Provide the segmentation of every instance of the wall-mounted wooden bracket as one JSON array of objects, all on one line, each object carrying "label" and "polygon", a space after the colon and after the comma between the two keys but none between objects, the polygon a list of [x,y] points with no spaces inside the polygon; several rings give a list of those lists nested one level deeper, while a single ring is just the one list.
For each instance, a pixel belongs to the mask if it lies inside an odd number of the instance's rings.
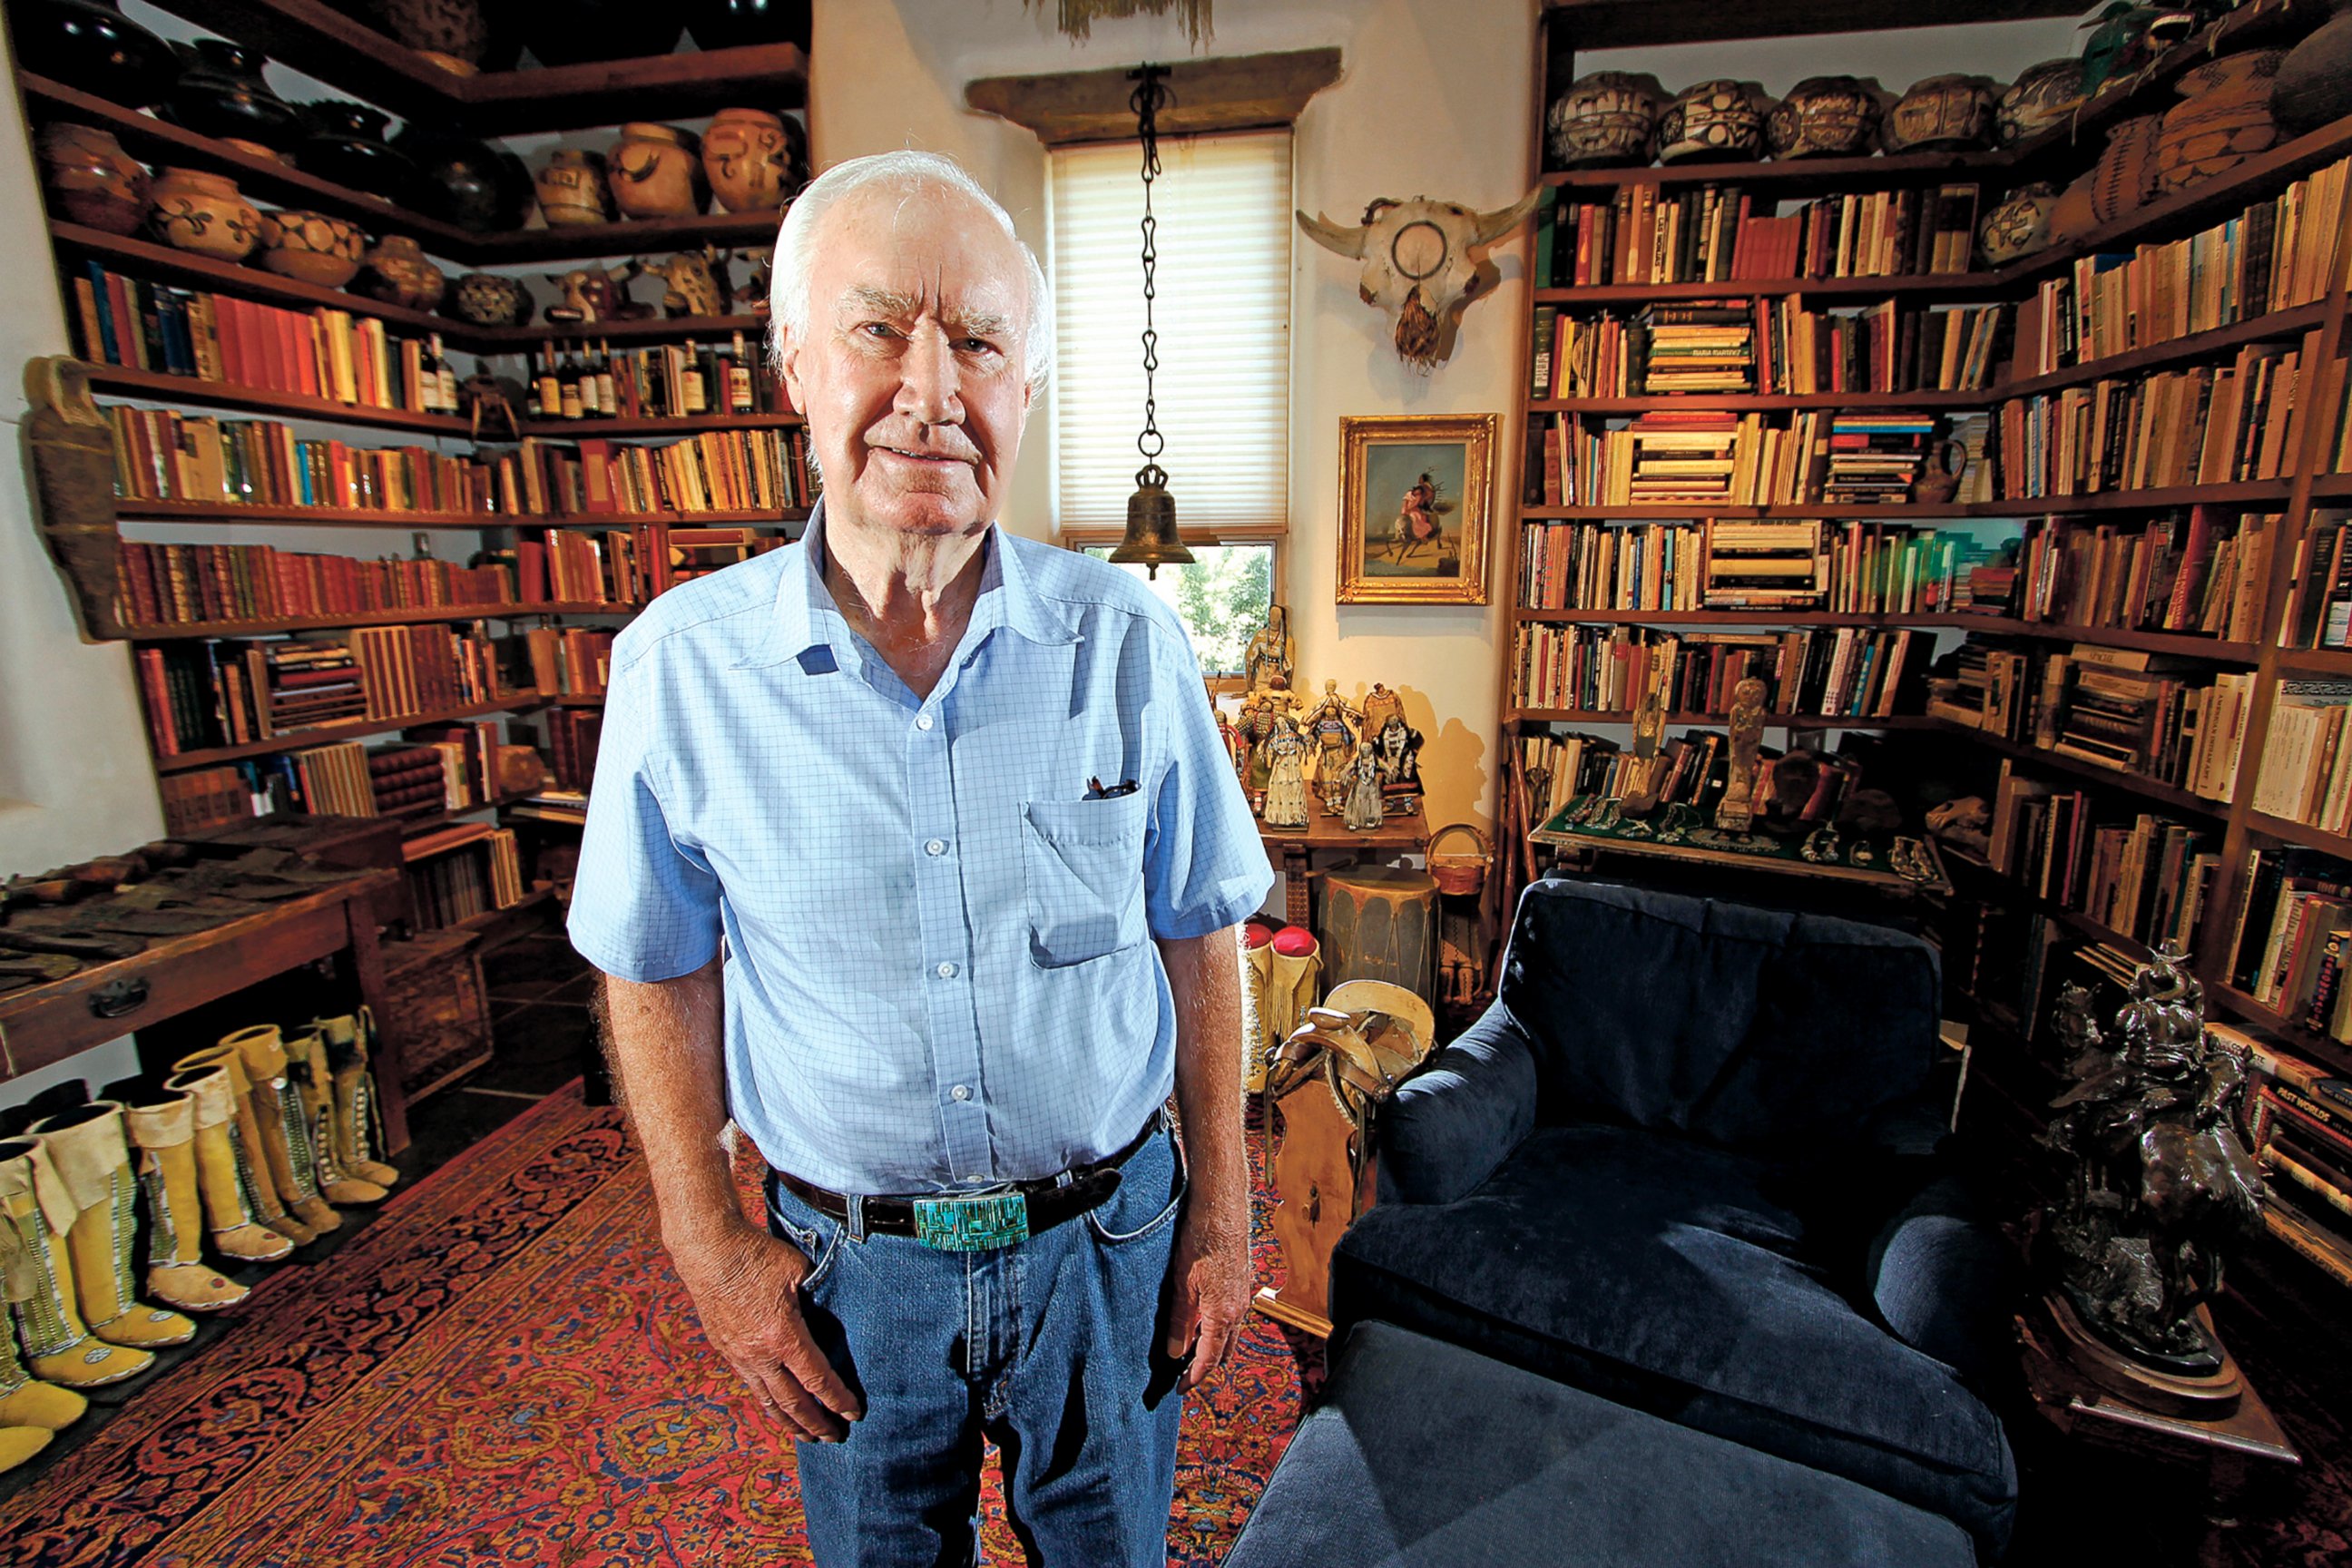
[{"label": "wall-mounted wooden bracket", "polygon": [[[1291,125],[1314,94],[1339,79],[1341,53],[1336,47],[1314,49],[1208,58],[1173,63],[1166,81],[1173,101],[1158,114],[1159,132],[1170,136]],[[1047,146],[1134,139],[1137,131],[1128,67],[1105,69],[982,79],[966,85],[967,106],[1004,118],[1033,131]]]},{"label": "wall-mounted wooden bracket", "polygon": [[86,365],[68,356],[37,356],[26,362],[24,381],[31,408],[23,426],[26,461],[37,526],[70,591],[81,638],[91,643],[126,638],[130,633],[117,616],[120,540],[114,493],[114,454],[111,426],[92,398]]}]

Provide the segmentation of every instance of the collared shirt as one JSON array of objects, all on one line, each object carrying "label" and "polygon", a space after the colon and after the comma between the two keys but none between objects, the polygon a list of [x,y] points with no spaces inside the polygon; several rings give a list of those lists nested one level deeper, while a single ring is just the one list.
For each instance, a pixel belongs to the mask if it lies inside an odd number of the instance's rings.
[{"label": "collared shirt", "polygon": [[[730,1111],[772,1165],[824,1187],[868,1194],[949,1190],[1051,1174],[1119,1150],[1171,1090],[1176,1028],[1171,992],[1152,938],[1192,938],[1234,924],[1259,906],[1274,879],[1180,621],[1116,567],[990,529],[982,586],[955,653],[928,697],[916,695],[842,616],[823,581],[823,504],[803,541],[664,593],[617,639],[568,932],[576,949],[605,973],[635,982],[675,978],[708,964],[725,939],[725,1047]],[[1136,789],[1089,799],[1089,781]]]}]

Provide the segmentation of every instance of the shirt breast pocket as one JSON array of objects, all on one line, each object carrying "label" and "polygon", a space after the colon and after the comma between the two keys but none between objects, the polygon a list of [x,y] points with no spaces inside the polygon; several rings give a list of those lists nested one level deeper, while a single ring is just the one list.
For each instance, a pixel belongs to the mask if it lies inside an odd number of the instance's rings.
[{"label": "shirt breast pocket", "polygon": [[1146,798],[1137,794],[1108,799],[1026,802],[1024,806],[1023,856],[1032,962],[1041,967],[1059,967],[1084,963],[1136,945],[1147,936],[1142,861]]}]

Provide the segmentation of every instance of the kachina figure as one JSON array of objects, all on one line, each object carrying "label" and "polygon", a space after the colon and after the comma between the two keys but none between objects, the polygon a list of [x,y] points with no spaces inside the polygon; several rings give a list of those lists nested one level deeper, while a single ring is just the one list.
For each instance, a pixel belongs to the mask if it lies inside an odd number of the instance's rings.
[{"label": "kachina figure", "polygon": [[1355,754],[1345,770],[1347,786],[1344,813],[1346,825],[1350,831],[1369,832],[1380,828],[1383,820],[1382,792],[1379,763],[1370,740],[1359,741]]}]

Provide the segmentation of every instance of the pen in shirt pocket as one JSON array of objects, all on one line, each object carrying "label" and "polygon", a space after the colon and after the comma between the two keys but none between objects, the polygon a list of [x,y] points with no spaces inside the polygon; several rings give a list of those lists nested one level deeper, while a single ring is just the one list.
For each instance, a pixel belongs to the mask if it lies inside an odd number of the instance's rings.
[{"label": "pen in shirt pocket", "polygon": [[1087,789],[1084,798],[1087,800],[1102,800],[1120,797],[1137,793],[1139,786],[1136,781],[1129,779],[1112,786],[1105,786],[1097,776],[1090,776],[1087,782]]}]

